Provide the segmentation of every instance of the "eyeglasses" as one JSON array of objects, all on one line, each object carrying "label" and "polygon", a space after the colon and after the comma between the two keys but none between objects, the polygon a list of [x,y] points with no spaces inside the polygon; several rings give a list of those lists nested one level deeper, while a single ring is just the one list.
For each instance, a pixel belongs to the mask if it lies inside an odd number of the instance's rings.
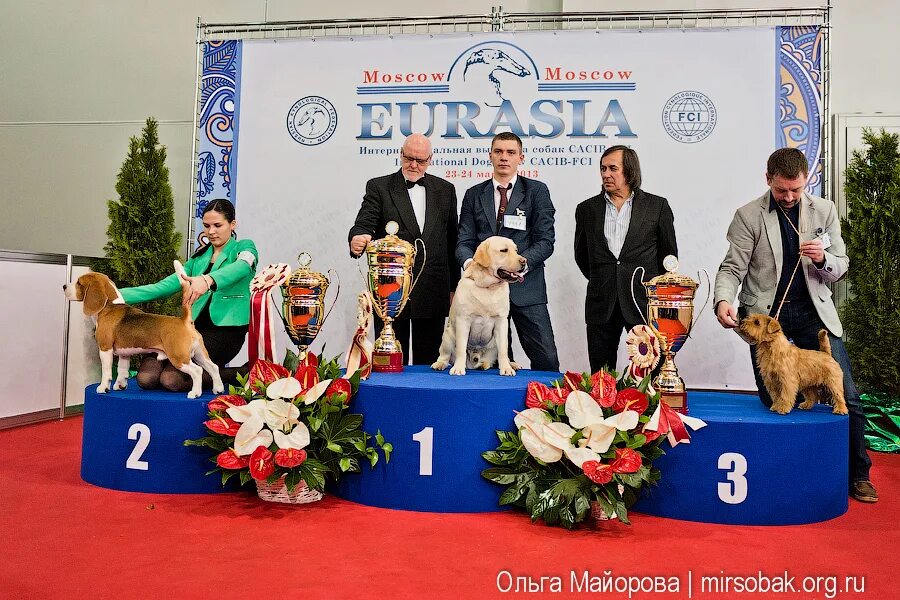
[{"label": "eyeglasses", "polygon": [[423,159],[411,157],[401,152],[401,157],[404,162],[409,163],[415,163],[422,167],[424,167],[428,165],[431,159],[431,156]]}]

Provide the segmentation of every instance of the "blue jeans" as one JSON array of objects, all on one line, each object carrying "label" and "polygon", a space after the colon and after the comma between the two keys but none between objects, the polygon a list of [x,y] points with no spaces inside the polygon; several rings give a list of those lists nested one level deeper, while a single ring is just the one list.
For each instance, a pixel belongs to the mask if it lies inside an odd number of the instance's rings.
[{"label": "blue jeans", "polygon": [[[842,339],[829,333],[832,354],[844,373],[844,393],[849,415],[849,478],[851,483],[868,480],[871,461],[867,453],[864,434],[866,418],[861,408],[859,394],[852,377],[850,359]],[[785,302],[778,319],[785,334],[798,348],[818,350],[818,331],[825,328],[811,300],[807,302],[800,302]],[[761,402],[771,408],[772,400],[762,380],[756,361],[756,346],[751,345],[750,349],[753,368]]]}]

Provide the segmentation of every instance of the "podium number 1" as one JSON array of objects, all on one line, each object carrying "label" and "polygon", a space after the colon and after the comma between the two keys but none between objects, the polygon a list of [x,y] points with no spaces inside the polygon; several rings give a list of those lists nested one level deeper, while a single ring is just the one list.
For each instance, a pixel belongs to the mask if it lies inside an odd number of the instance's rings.
[{"label": "podium number 1", "polygon": [[412,436],[413,440],[419,443],[420,447],[419,454],[419,475],[424,476],[431,476],[433,463],[433,427],[427,427]]},{"label": "podium number 1", "polygon": [[137,441],[126,463],[126,468],[138,470],[149,470],[149,462],[140,459],[150,442],[151,432],[147,425],[140,423],[133,423],[128,431],[128,439]]}]

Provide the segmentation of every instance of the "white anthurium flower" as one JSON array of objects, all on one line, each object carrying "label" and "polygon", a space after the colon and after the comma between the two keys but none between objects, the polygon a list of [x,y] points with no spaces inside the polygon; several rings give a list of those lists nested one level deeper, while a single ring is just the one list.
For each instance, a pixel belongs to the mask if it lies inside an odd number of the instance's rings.
[{"label": "white anthurium flower", "polygon": [[244,423],[249,419],[255,416],[263,418],[266,410],[266,401],[262,399],[256,399],[245,405],[237,406],[231,406],[225,411],[233,420],[239,423]]},{"label": "white anthurium flower", "polygon": [[557,462],[562,456],[562,450],[548,442],[546,438],[548,432],[556,440],[560,435],[547,429],[547,425],[551,423],[551,416],[543,410],[538,408],[530,408],[518,413],[514,421],[520,432],[520,436],[524,446],[532,456],[546,463]]},{"label": "white anthurium flower", "polygon": [[282,399],[277,399],[266,402],[266,410],[264,416],[266,424],[273,430],[279,430],[290,429],[291,425],[296,424],[300,413],[299,408],[290,401]]},{"label": "white anthurium flower", "polygon": [[553,422],[544,425],[544,440],[549,444],[561,450],[565,451],[566,449],[574,447],[570,439],[575,435],[576,431],[567,424],[560,422]]},{"label": "white anthurium flower", "polygon": [[590,423],[583,428],[582,433],[584,437],[579,442],[581,446],[586,446],[598,453],[603,453],[607,451],[615,437],[616,430],[626,431],[635,428],[640,420],[637,411],[627,410],[605,419]]},{"label": "white anthurium flower", "polygon": [[570,392],[566,399],[565,411],[571,425],[576,428],[582,428],[592,423],[596,423],[602,421],[604,417],[602,409],[599,405],[588,393],[578,390]]},{"label": "white anthurium flower", "polygon": [[265,421],[262,415],[254,415],[243,422],[235,437],[234,448],[235,453],[239,456],[245,456],[251,454],[257,447],[262,446],[268,447],[273,441],[273,436],[272,431],[264,428]]},{"label": "white anthurium flower", "polygon": [[600,462],[602,458],[600,455],[589,448],[579,447],[572,447],[564,451],[569,460],[580,468],[581,468],[584,463],[588,461],[596,461]]},{"label": "white anthurium flower", "polygon": [[274,431],[274,440],[278,447],[282,449],[302,449],[310,443],[310,432],[304,423],[299,422],[290,433],[286,434],[278,430]]},{"label": "white anthurium flower", "polygon": [[272,400],[285,399],[293,399],[302,392],[302,387],[299,381],[292,377],[277,379],[266,387],[266,396]]},{"label": "white anthurium flower", "polygon": [[302,402],[307,405],[315,402],[327,389],[333,380],[331,379],[326,379],[311,387],[301,398]]}]

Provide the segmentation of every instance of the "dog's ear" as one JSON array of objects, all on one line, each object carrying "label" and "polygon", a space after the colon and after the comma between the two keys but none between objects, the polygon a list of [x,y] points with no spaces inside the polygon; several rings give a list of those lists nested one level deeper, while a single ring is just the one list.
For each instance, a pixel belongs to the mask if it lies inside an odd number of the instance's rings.
[{"label": "dog's ear", "polygon": [[489,254],[488,249],[489,245],[486,241],[479,244],[473,257],[473,261],[486,268],[489,268],[491,263]]},{"label": "dog's ear", "polygon": [[782,329],[778,321],[774,319],[770,319],[767,324],[766,328],[766,332],[773,335],[779,333],[783,330]]},{"label": "dog's ear", "polygon": [[85,276],[78,281],[83,287],[83,308],[85,315],[90,316],[96,315],[106,306],[109,301],[107,286],[112,286],[107,282],[105,282],[94,274],[89,274],[92,276]]}]

